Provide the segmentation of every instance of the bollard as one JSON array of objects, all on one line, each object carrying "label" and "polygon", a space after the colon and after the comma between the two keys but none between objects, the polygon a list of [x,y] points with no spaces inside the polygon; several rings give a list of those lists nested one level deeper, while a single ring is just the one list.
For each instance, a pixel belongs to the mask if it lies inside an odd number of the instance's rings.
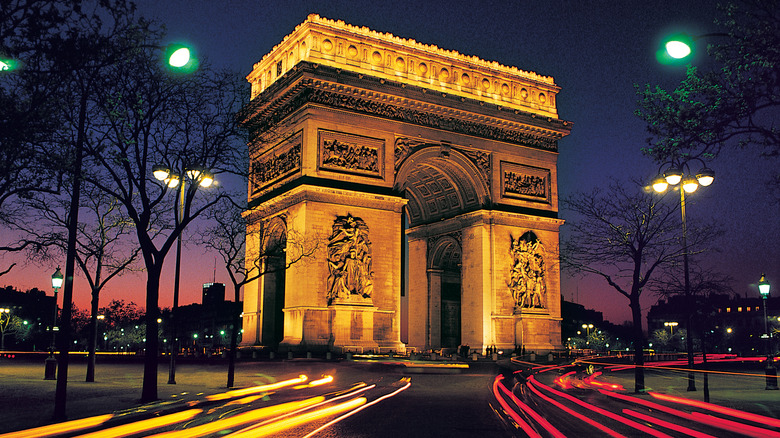
[{"label": "bollard", "polygon": [[353,352],[347,352],[346,355],[346,359],[347,361],[351,361],[353,356],[352,353]]},{"label": "bollard", "polygon": [[492,359],[493,361],[497,361],[498,359],[498,353],[492,353]]},{"label": "bollard", "polygon": [[307,352],[306,354],[306,358],[309,359],[313,358],[312,357],[312,353],[311,352]]},{"label": "bollard", "polygon": [[52,355],[51,355],[45,359],[45,375],[44,380],[56,380],[57,362],[56,358]]},{"label": "bollard", "polygon": [[288,355],[287,356],[288,360],[294,359],[293,358],[293,353],[292,351],[288,351]]},{"label": "bollard", "polygon": [[332,354],[329,350],[326,354],[326,360],[332,360]]},{"label": "bollard", "polygon": [[478,360],[478,356],[477,353],[472,353],[472,359],[473,361],[477,361]]},{"label": "bollard", "polygon": [[274,351],[270,351],[269,354],[269,358],[270,360],[274,360],[275,358],[275,353]]}]

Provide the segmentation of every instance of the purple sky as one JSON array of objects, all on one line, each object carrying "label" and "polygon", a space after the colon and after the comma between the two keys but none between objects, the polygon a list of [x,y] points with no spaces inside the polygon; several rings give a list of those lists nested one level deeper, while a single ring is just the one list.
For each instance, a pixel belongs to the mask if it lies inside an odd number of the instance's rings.
[{"label": "purple sky", "polygon": [[[652,178],[659,168],[639,152],[647,137],[643,122],[633,115],[636,99],[634,84],[652,83],[672,86],[684,77],[684,68],[660,66],[654,59],[661,36],[681,29],[695,35],[714,31],[715,2],[675,0],[555,1],[470,1],[430,2],[418,0],[374,1],[270,1],[140,0],[139,13],[166,24],[171,41],[187,41],[214,64],[246,72],[311,13],[430,44],[553,77],[562,90],[557,97],[559,117],[574,122],[573,132],[559,143],[559,195],[564,197],[576,190],[588,190],[606,184],[610,177]],[[742,295],[758,296],[755,285],[762,271],[780,290],[780,245],[778,229],[780,208],[764,185],[778,164],[759,158],[756,151],[726,153],[709,165],[716,173],[716,183],[689,196],[688,224],[714,217],[729,230],[721,252],[707,256],[707,262],[735,277],[734,289]],[[619,323],[629,318],[628,301],[597,280],[571,278],[562,274],[564,297],[603,312],[608,320]],[[200,301],[201,284],[213,281],[215,254],[205,254],[198,248],[186,248],[183,263],[182,304]],[[0,278],[0,284],[9,284],[23,290],[33,287],[50,290],[49,277],[56,266],[42,268],[30,266]],[[103,295],[102,303],[118,297],[143,303],[144,276],[125,276],[108,285]],[[173,254],[168,259],[161,289],[161,306],[171,306]],[[77,280],[74,300],[80,307],[87,308],[88,290]],[[230,283],[218,262],[215,281]],[[657,298],[647,295],[643,303],[647,309]],[[133,284],[134,291],[127,293],[127,284]]]}]

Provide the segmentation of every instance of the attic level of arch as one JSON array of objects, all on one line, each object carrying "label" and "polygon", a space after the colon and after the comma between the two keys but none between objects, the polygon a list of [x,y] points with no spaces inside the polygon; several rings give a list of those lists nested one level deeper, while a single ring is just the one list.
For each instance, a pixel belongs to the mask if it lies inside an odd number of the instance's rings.
[{"label": "attic level of arch", "polygon": [[557,152],[557,141],[571,131],[571,122],[469,98],[435,91],[429,89],[342,69],[305,62],[300,62],[245,107],[239,115],[239,121],[249,129],[250,144],[268,143],[259,141],[269,132],[273,132],[278,123],[308,104],[320,105],[432,128],[549,151]]},{"label": "attic level of arch", "polygon": [[253,71],[246,77],[252,85],[252,99],[260,94],[300,62],[306,61],[354,71],[404,83],[448,92],[489,102],[502,102],[507,106],[555,117],[557,113],[555,99],[559,88],[551,77],[502,65],[494,61],[490,61],[406,39],[310,14],[305,22],[300,25],[259,62],[253,66]]}]

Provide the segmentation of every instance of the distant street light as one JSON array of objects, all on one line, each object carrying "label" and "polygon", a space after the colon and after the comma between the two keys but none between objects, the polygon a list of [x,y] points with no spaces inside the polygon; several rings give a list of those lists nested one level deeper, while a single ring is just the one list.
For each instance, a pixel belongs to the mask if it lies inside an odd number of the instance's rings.
[{"label": "distant street light", "polygon": [[53,315],[51,327],[52,335],[51,343],[48,356],[45,361],[45,380],[56,380],[57,362],[54,354],[56,339],[56,333],[55,328],[57,324],[57,298],[59,289],[62,287],[64,278],[59,266],[51,277],[51,283],[54,290],[53,311]]},{"label": "distant street light", "polygon": [[670,328],[670,335],[673,336],[673,331],[674,327],[678,326],[679,323],[677,322],[664,322],[664,326],[665,326]]},{"label": "distant street light", "polygon": [[765,390],[778,390],[777,381],[776,369],[773,364],[773,356],[771,348],[771,333],[768,328],[767,303],[771,287],[763,272],[758,283],[758,289],[763,301],[764,315],[764,335],[767,341],[766,346],[767,362],[765,370],[766,382]]},{"label": "distant street light", "polygon": [[587,335],[588,339],[589,337],[590,330],[594,328],[594,325],[592,324],[582,324],[582,328],[585,329],[586,329]]},{"label": "distant street light", "polygon": [[[176,370],[176,357],[178,353],[178,348],[177,327],[175,315],[178,307],[180,284],[180,271],[182,238],[183,230],[181,230],[177,238],[174,285],[174,289],[173,304],[170,316],[171,321],[170,328],[172,335],[171,352],[169,366],[169,377],[168,384],[176,384],[175,376]],[[186,180],[180,175],[171,172],[169,167],[162,165],[154,165],[152,171],[154,177],[158,180],[163,182],[170,188],[179,188],[178,197],[179,197],[178,214],[176,218],[176,225],[178,226],[184,215],[184,207]],[[191,169],[187,169],[183,172],[190,180],[192,184],[196,184],[201,187],[209,187],[214,183],[214,178],[212,173],[201,168],[195,168]]]}]

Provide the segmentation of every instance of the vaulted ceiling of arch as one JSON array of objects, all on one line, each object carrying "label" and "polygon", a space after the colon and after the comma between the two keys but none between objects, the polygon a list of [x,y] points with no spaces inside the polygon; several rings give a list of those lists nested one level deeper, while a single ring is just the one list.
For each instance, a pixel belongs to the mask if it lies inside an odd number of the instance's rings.
[{"label": "vaulted ceiling of arch", "polygon": [[405,186],[409,200],[408,207],[409,218],[412,226],[423,224],[455,216],[463,212],[472,210],[479,205],[475,189],[469,182],[461,180],[456,172],[445,173],[435,167],[426,165],[419,165],[410,171]]}]

